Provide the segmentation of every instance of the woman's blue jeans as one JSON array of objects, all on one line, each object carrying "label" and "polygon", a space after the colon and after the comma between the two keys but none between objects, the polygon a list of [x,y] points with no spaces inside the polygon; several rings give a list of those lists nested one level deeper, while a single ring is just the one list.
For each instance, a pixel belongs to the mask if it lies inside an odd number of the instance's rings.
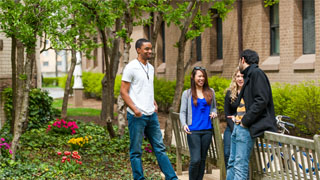
[{"label": "woman's blue jeans", "polygon": [[141,149],[144,133],[150,142],[157,159],[159,165],[162,172],[165,174],[166,180],[173,180],[177,179],[175,172],[165,151],[165,147],[163,143],[162,136],[158,119],[157,113],[153,113],[151,116],[142,115],[142,117],[136,117],[128,112],[127,117],[129,126],[130,142],[130,158],[133,176],[135,180],[140,180],[145,179],[143,172],[141,157],[142,155],[142,149]]},{"label": "woman's blue jeans", "polygon": [[226,169],[227,169],[228,161],[230,156],[231,142],[231,134],[232,134],[231,130],[229,126],[227,126],[224,132],[223,140],[224,144],[224,157]]},{"label": "woman's blue jeans", "polygon": [[212,130],[202,130],[200,131],[194,131],[190,132],[193,134],[188,134],[187,137],[188,144],[191,158],[189,168],[189,180],[202,180],[204,175],[205,167],[205,162],[210,144],[212,141]]},{"label": "woman's blue jeans", "polygon": [[230,157],[228,162],[227,175],[227,180],[246,180],[248,177],[249,169],[249,165],[250,155],[253,147],[254,141],[254,140],[251,136],[248,128],[245,128],[239,125],[235,125],[234,128],[233,132],[231,136],[231,148]]}]

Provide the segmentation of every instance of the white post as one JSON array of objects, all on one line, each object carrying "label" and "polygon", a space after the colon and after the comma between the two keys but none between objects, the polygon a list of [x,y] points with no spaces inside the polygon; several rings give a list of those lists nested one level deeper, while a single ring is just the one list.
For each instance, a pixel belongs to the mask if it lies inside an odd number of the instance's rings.
[{"label": "white post", "polygon": [[81,58],[81,53],[78,51],[76,54],[76,60],[77,58],[75,69],[73,74],[74,76],[74,83],[73,87],[74,91],[74,103],[76,107],[82,106],[83,104],[83,89],[84,89],[82,81],[82,75]]}]

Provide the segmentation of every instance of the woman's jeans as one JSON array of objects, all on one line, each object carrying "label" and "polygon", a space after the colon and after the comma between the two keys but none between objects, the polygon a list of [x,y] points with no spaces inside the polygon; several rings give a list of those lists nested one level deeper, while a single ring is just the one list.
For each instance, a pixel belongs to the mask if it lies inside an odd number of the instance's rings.
[{"label": "woman's jeans", "polygon": [[142,115],[142,117],[136,117],[128,112],[127,117],[129,126],[130,142],[130,158],[133,176],[135,180],[140,180],[145,179],[143,172],[141,157],[142,155],[142,149],[141,149],[144,133],[150,142],[157,159],[159,165],[162,172],[165,174],[166,180],[173,180],[177,179],[175,172],[165,151],[165,147],[163,143],[162,136],[158,119],[157,113],[153,113],[151,116]]},{"label": "woman's jeans", "polygon": [[229,126],[227,126],[224,132],[223,140],[224,144],[224,157],[226,169],[227,169],[228,162],[230,155],[231,139],[231,134],[232,134],[231,130]]},{"label": "woman's jeans", "polygon": [[227,180],[245,180],[248,178],[249,168],[249,161],[254,142],[254,139],[252,139],[248,128],[243,127],[239,125],[235,125],[234,128],[233,132],[231,136],[231,150],[227,171]]},{"label": "woman's jeans", "polygon": [[205,167],[205,162],[207,154],[210,144],[212,140],[212,130],[204,130],[200,131],[191,131],[192,134],[187,134],[187,139],[189,147],[190,155],[191,158],[189,168],[189,180],[202,180],[204,175]]}]

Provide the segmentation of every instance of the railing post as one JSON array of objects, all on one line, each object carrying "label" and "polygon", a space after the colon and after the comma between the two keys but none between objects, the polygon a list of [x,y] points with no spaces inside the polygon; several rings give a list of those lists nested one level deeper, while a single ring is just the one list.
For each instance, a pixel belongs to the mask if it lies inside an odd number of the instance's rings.
[{"label": "railing post", "polygon": [[320,160],[320,136],[316,134],[315,136],[314,134],[313,140],[314,138],[315,150],[315,151],[317,155],[318,159],[317,158],[318,162],[317,160],[318,163]]},{"label": "railing post", "polygon": [[214,133],[214,137],[216,144],[217,148],[218,166],[220,169],[220,178],[221,180],[225,180],[226,178],[226,171],[224,159],[223,141],[222,140],[220,128],[220,120],[218,118],[214,118],[216,119],[213,119]]},{"label": "railing post", "polygon": [[173,110],[171,107],[169,110],[169,121],[173,122],[172,123],[175,136],[176,144],[176,171],[177,175],[182,175],[182,166],[181,149],[181,137],[179,131],[178,124],[177,119],[173,119],[172,116]]}]

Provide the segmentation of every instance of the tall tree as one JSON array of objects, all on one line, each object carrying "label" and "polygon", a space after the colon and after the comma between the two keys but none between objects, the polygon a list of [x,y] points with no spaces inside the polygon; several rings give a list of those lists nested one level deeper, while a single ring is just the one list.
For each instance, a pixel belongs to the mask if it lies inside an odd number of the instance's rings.
[{"label": "tall tree", "polygon": [[114,107],[113,108],[114,100],[114,83],[116,75],[118,68],[120,57],[120,52],[119,52],[121,37],[117,34],[121,34],[123,24],[122,23],[122,18],[124,13],[125,5],[122,0],[93,0],[91,1],[81,1],[82,5],[86,8],[87,14],[92,20],[90,21],[97,29],[104,55],[103,59],[105,67],[105,73],[104,77],[102,81],[102,107],[100,117],[100,119],[107,122],[107,127],[109,134],[111,138],[115,137],[116,135],[112,126],[112,121],[114,117],[113,113]]},{"label": "tall tree", "polygon": [[95,27],[90,22],[91,20],[89,16],[83,16],[86,12],[86,8],[83,6],[82,1],[76,0],[64,0],[62,9],[59,12],[61,19],[57,29],[52,29],[48,34],[48,38],[51,40],[53,48],[59,50],[71,50],[71,64],[67,75],[67,79],[65,87],[62,105],[61,118],[66,119],[67,117],[68,98],[71,90],[71,84],[73,73],[75,69],[77,59],[76,58],[76,51],[85,52],[85,54],[89,55],[93,49],[97,47],[97,45],[91,37],[97,34]]},{"label": "tall tree", "polygon": [[[177,3],[177,8],[174,8],[167,13],[167,23],[173,23],[180,28],[180,34],[178,42],[175,44],[178,49],[178,57],[176,63],[176,88],[174,97],[172,107],[175,112],[178,112],[179,110],[180,101],[183,88],[185,72],[186,68],[185,69],[184,57],[185,49],[187,41],[191,40],[200,35],[207,28],[212,27],[212,17],[216,17],[210,9],[216,9],[220,17],[225,17],[228,12],[231,11],[234,0],[224,0],[220,1],[212,0],[192,0],[187,2]],[[167,146],[171,146],[172,136],[172,123],[168,119],[166,122],[164,142]],[[204,12],[200,11],[202,6],[205,10]]]},{"label": "tall tree", "polygon": [[0,13],[1,30],[9,37],[15,37],[19,43],[21,42],[26,51],[26,59],[17,59],[17,70],[22,71],[16,78],[17,97],[19,97],[20,103],[15,104],[20,104],[18,108],[14,107],[16,111],[16,115],[14,120],[14,130],[12,144],[12,159],[14,160],[16,156],[16,152],[20,137],[21,136],[23,123],[27,121],[28,108],[29,102],[29,93],[31,85],[32,73],[35,61],[35,50],[37,43],[37,36],[42,35],[46,31],[49,26],[54,27],[57,23],[53,21],[57,9],[59,9],[60,1],[42,0],[24,0],[23,2],[19,2],[12,0],[1,0],[0,5],[1,10]]}]

